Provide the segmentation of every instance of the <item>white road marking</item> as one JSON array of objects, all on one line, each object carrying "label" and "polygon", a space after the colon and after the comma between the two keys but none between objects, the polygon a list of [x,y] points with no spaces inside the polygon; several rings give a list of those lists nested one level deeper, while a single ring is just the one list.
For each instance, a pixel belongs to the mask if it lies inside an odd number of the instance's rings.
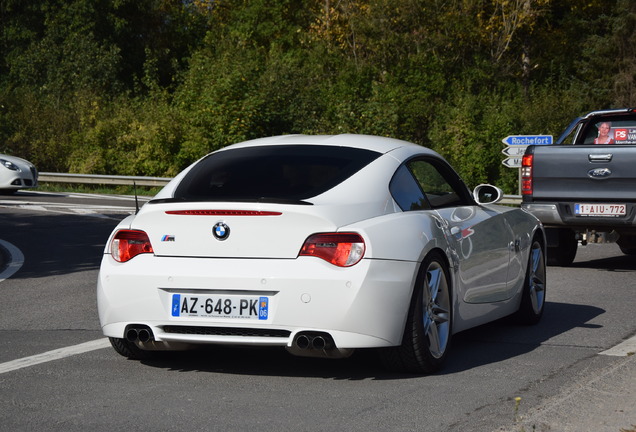
[{"label": "white road marking", "polygon": [[0,364],[0,374],[9,372],[43,363],[65,358],[71,356],[109,347],[111,345],[107,337],[100,339],[80,344],[50,351],[32,356],[14,360]]},{"label": "white road marking", "polygon": [[20,269],[24,262],[24,256],[20,250],[9,242],[0,239],[0,247],[3,247],[9,254],[9,262],[5,270],[0,273],[0,282],[1,282],[9,278]]},{"label": "white road marking", "polygon": [[625,356],[636,355],[636,336],[631,337],[633,338],[628,339],[621,343],[607,350],[598,354],[604,355],[615,356]]}]

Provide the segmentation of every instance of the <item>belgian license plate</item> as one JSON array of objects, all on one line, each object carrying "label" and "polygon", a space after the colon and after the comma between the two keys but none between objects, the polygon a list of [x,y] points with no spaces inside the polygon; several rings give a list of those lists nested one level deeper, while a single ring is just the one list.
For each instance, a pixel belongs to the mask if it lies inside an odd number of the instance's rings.
[{"label": "belgian license plate", "polygon": [[622,216],[626,215],[626,204],[575,204],[574,211],[576,216],[614,217]]},{"label": "belgian license plate", "polygon": [[216,296],[202,295],[172,294],[172,311],[171,313],[173,317],[199,317],[222,318],[231,318],[251,320],[267,320],[269,311],[269,298],[262,296],[240,296],[228,295]]}]

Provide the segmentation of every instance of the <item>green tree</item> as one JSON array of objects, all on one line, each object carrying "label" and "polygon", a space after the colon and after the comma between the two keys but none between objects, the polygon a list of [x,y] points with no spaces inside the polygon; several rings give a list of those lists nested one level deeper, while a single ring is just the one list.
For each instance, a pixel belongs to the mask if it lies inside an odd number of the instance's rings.
[{"label": "green tree", "polygon": [[636,7],[628,0],[414,0],[0,0],[0,149],[32,159],[44,170],[146,175],[171,175],[207,152],[241,140],[284,133],[366,133],[397,137],[431,147],[449,159],[471,185],[485,181],[505,186],[507,192],[515,192],[516,172],[502,166],[501,140],[505,135],[544,133],[558,135],[571,118],[592,109],[634,104],[633,78],[636,71]]}]

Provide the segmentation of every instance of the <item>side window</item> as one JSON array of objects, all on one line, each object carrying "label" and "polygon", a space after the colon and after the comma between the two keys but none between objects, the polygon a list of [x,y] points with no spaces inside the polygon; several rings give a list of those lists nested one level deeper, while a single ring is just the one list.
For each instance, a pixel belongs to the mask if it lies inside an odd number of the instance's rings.
[{"label": "side window", "polygon": [[397,171],[392,180],[389,187],[393,197],[399,206],[403,211],[424,210],[428,210],[432,208],[426,200],[422,191],[412,174],[406,166],[402,165]]},{"label": "side window", "polygon": [[415,177],[429,202],[433,208],[444,207],[456,205],[461,205],[461,197],[457,192],[447,181],[440,171],[431,162],[424,160],[415,160],[408,163],[409,168]]},{"label": "side window", "polygon": [[443,168],[439,169],[432,161],[422,159],[409,161],[398,169],[391,182],[390,189],[392,195],[403,211],[424,210],[452,206],[465,205],[467,201],[462,191],[452,186],[447,179],[451,177],[449,173],[445,173]]}]

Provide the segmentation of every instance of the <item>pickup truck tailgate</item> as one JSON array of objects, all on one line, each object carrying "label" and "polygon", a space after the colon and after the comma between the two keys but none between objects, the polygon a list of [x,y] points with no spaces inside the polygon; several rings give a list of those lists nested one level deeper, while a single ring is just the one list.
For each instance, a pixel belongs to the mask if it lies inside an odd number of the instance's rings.
[{"label": "pickup truck tailgate", "polygon": [[[533,175],[533,201],[563,201],[584,200],[584,202],[595,201],[607,201],[612,202],[625,201],[632,202],[636,201],[636,146],[610,145],[555,145],[551,146],[536,146],[528,150],[534,154]],[[550,153],[548,157],[541,157],[543,152]]]}]

